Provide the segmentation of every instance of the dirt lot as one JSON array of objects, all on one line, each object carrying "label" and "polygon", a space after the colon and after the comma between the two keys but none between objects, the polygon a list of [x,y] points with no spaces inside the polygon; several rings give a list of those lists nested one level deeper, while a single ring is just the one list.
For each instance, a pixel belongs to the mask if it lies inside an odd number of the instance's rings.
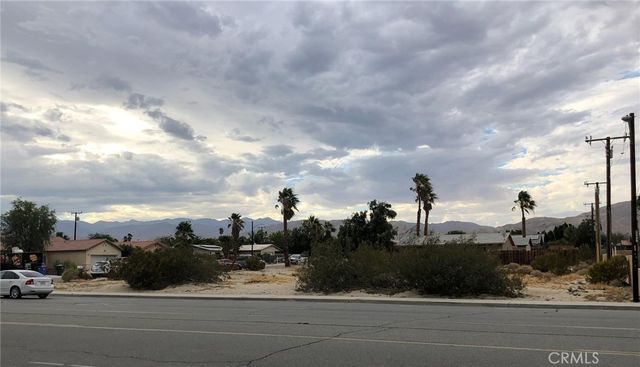
[{"label": "dirt lot", "polygon": [[[175,293],[237,295],[297,295],[310,294],[296,291],[296,279],[295,272],[298,267],[294,266],[287,268],[280,264],[268,266],[264,271],[236,271],[230,272],[228,278],[219,283],[199,284],[189,284],[171,287],[158,291],[140,291],[131,289],[124,281],[107,280],[103,278],[91,280],[76,280],[65,283],[56,283],[56,289],[62,291],[85,292],[148,292]],[[630,287],[615,287],[598,284],[588,284],[583,276],[575,274],[561,276],[534,277],[527,274],[524,278],[526,286],[524,293],[524,299],[544,301],[631,301],[631,292]],[[363,291],[343,293],[335,294],[346,296],[371,296],[390,297],[386,295],[369,294]],[[403,292],[392,297],[420,297],[415,292]],[[485,299],[495,297],[480,297]]]}]

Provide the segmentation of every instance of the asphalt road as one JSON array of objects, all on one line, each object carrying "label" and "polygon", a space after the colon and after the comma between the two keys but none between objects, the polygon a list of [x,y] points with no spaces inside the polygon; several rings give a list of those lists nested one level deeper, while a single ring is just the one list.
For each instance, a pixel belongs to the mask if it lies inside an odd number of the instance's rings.
[{"label": "asphalt road", "polygon": [[54,294],[48,299],[1,300],[1,366],[94,366],[98,367],[119,366],[352,366],[554,366],[563,365],[640,366],[640,313],[635,311],[588,310],[459,306],[409,305],[275,301],[256,301],[59,297]]}]

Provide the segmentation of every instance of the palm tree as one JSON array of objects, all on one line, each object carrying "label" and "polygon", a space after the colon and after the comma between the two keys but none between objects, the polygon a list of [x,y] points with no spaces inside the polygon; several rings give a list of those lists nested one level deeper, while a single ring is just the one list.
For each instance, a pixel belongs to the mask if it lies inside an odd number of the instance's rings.
[{"label": "palm tree", "polygon": [[288,250],[288,236],[287,223],[295,214],[294,210],[298,210],[296,205],[300,202],[296,194],[294,194],[291,188],[286,187],[278,193],[278,203],[275,207],[280,210],[283,217],[284,254],[285,260],[285,267],[289,267],[290,265]]},{"label": "palm tree", "polygon": [[425,213],[424,236],[428,236],[428,220],[429,214],[433,207],[433,205],[438,198],[437,194],[433,190],[432,184],[428,176],[420,173],[417,173],[412,179],[414,183],[414,187],[410,188],[410,190],[416,193],[416,201],[418,204],[416,231],[417,236],[420,236],[420,225],[421,211],[424,209]]},{"label": "palm tree", "polygon": [[513,201],[516,205],[512,209],[513,212],[517,208],[521,209],[522,219],[522,236],[526,238],[526,230],[525,213],[529,214],[529,211],[533,211],[536,206],[536,202],[531,198],[530,194],[526,191],[520,191],[518,194],[518,199]]},{"label": "palm tree", "polygon": [[308,235],[311,240],[314,244],[319,242],[322,238],[325,230],[321,224],[319,219],[312,215],[307,219],[303,221],[302,225],[303,229]]},{"label": "palm tree", "polygon": [[410,190],[416,193],[416,198],[415,200],[418,204],[417,216],[416,231],[416,236],[419,237],[420,235],[421,214],[422,210],[422,200],[421,195],[422,189],[425,183],[429,180],[424,174],[417,173],[412,179],[414,183],[414,187],[411,187]]},{"label": "palm tree", "polygon": [[244,222],[241,218],[241,215],[238,213],[232,213],[228,219],[230,222],[227,227],[231,227],[231,232],[234,243],[234,253],[237,257],[237,250],[239,242],[238,243],[241,230],[244,228]]}]

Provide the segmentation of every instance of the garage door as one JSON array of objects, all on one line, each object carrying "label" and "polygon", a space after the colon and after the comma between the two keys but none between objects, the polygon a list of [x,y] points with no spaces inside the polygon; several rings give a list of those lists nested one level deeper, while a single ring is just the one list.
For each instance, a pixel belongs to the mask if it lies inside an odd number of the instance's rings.
[{"label": "garage door", "polygon": [[106,261],[110,259],[116,258],[118,256],[110,255],[91,255],[91,265],[93,265],[100,261]]}]

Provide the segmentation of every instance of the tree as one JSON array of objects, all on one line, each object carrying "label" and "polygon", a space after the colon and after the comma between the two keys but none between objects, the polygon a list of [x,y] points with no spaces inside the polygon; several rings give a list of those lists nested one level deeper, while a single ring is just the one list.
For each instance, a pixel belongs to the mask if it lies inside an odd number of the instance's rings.
[{"label": "tree", "polygon": [[190,221],[182,221],[177,225],[175,234],[175,238],[173,246],[176,247],[189,247],[197,237],[194,232]]},{"label": "tree", "polygon": [[130,233],[127,234],[127,235],[123,237],[123,242],[131,242],[131,241],[133,237],[134,236]]},{"label": "tree", "polygon": [[64,239],[65,240],[69,240],[70,238],[61,231],[55,233],[55,237],[59,237]]},{"label": "tree", "polygon": [[54,232],[54,227],[57,221],[55,214],[55,210],[50,210],[48,205],[38,207],[35,203],[18,198],[12,202],[12,209],[8,211],[0,217],[0,230],[3,246],[8,249],[14,247],[18,247],[26,252],[43,252],[44,248],[49,242],[50,237]]},{"label": "tree", "polygon": [[379,248],[384,248],[389,249],[393,248],[393,239],[398,231],[387,221],[396,217],[396,212],[391,209],[391,205],[385,202],[378,202],[374,200],[369,203],[369,212],[365,211],[353,213],[350,218],[345,219],[338,232],[338,240],[345,252],[353,251],[362,245],[368,245]]},{"label": "tree", "polygon": [[283,245],[284,247],[285,267],[289,267],[290,265],[288,249],[288,237],[287,222],[295,215],[295,211],[297,211],[297,205],[300,202],[296,194],[294,194],[292,189],[286,187],[278,193],[278,203],[275,207],[280,210],[283,217],[283,229],[284,241]]},{"label": "tree", "polygon": [[105,239],[114,243],[119,241],[110,235],[105,233],[91,233],[93,234],[89,234],[88,237],[90,239]]},{"label": "tree", "polygon": [[222,236],[224,232],[224,230],[221,226],[219,229],[219,235]]},{"label": "tree", "polygon": [[262,228],[259,228],[255,233],[253,237],[254,243],[261,244],[267,243],[269,241],[268,237],[268,233]]},{"label": "tree", "polygon": [[312,243],[313,244],[317,243],[322,240],[325,231],[322,224],[320,223],[319,219],[312,215],[307,219],[302,222],[302,227],[304,232]]},{"label": "tree", "polygon": [[424,208],[425,212],[425,220],[424,235],[428,236],[428,215],[435,201],[439,197],[434,193],[432,184],[428,176],[420,173],[417,173],[412,179],[415,185],[409,189],[417,194],[415,200],[418,204],[416,228],[416,235],[420,237],[420,231],[421,213]]},{"label": "tree", "polygon": [[416,196],[415,200],[418,206],[417,212],[416,231],[416,236],[419,237],[420,235],[421,213],[422,212],[421,197],[420,193],[422,189],[422,183],[425,176],[417,172],[416,175],[412,179],[415,185],[409,189],[415,192]]},{"label": "tree", "polygon": [[525,213],[529,213],[533,211],[537,204],[535,202],[527,191],[520,191],[517,200],[513,200],[516,205],[512,208],[512,212],[518,208],[521,210],[522,218],[522,236],[526,238],[526,222]]},{"label": "tree", "polygon": [[241,218],[241,215],[238,213],[232,213],[230,217],[228,218],[230,222],[227,227],[231,227],[231,229],[234,245],[233,252],[236,257],[239,247],[239,239],[241,230],[244,228],[244,222]]}]

